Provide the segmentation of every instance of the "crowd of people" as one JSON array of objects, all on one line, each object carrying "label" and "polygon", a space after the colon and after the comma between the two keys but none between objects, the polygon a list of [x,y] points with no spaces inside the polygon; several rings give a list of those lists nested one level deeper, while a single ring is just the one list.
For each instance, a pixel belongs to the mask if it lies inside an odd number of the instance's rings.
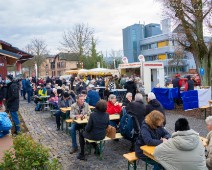
[{"label": "crowd of people", "polygon": [[[205,149],[199,137],[199,134],[190,128],[189,123],[185,118],[178,119],[175,124],[175,131],[172,135],[165,129],[166,121],[165,111],[160,103],[156,98],[155,94],[151,92],[147,94],[147,104],[144,102],[142,81],[139,78],[123,76],[121,78],[115,77],[104,78],[100,77],[91,79],[88,77],[81,78],[77,77],[71,77],[69,81],[49,77],[45,80],[32,78],[25,78],[16,82],[12,76],[8,75],[5,82],[1,84],[0,91],[0,108],[4,102],[6,110],[10,114],[15,125],[16,133],[20,133],[20,123],[17,112],[19,107],[19,91],[23,99],[29,103],[33,100],[37,107],[42,100],[39,96],[48,96],[47,100],[56,111],[55,115],[56,127],[58,131],[61,129],[61,119],[62,113],[60,108],[67,107],[71,107],[70,116],[71,119],[82,119],[89,116],[88,122],[86,126],[75,123],[71,123],[70,131],[72,144],[71,154],[78,152],[77,131],[79,132],[79,137],[80,151],[77,158],[81,160],[86,160],[84,148],[85,144],[85,139],[96,140],[103,140],[106,135],[106,130],[109,125],[114,126],[119,133],[120,121],[123,117],[124,111],[133,117],[134,122],[133,127],[135,131],[134,136],[130,139],[131,143],[130,151],[135,151],[137,157],[152,164],[156,170],[163,167],[166,169],[207,169],[212,167],[212,134],[212,117],[210,116],[205,120],[209,131],[207,138],[208,140],[207,153],[205,158]],[[145,156],[140,148],[143,145],[157,146],[154,155],[158,162],[151,160]],[[126,95],[122,101],[117,101],[117,96],[110,91],[117,88],[123,88],[127,89]],[[109,120],[109,115],[120,114],[120,120]],[[99,154],[99,147],[94,143],[95,153]],[[95,109],[91,111],[89,106],[94,106]],[[100,89],[97,87],[106,87]]]}]

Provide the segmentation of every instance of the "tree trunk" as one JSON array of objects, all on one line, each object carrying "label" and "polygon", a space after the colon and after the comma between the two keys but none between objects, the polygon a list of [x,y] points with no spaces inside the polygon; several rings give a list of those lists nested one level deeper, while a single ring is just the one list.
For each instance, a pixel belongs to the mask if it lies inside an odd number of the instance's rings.
[{"label": "tree trunk", "polygon": [[[197,67],[197,69],[201,79],[201,85],[206,86],[211,86],[211,80],[212,72],[211,74],[212,69],[211,65],[210,52],[209,54],[205,54],[204,58],[201,62],[200,60],[200,66]],[[201,77],[200,72],[199,68],[203,68],[204,70],[204,75],[202,76]]]}]

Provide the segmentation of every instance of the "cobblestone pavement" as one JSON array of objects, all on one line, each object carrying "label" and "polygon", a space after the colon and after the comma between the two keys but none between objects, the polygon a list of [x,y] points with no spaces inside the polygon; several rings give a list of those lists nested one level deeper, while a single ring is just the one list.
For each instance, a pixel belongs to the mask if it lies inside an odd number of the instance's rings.
[{"label": "cobblestone pavement", "polygon": [[[36,141],[41,143],[45,146],[49,148],[53,157],[57,157],[63,165],[63,170],[84,170],[84,169],[88,170],[92,169],[93,170],[116,170],[127,169],[127,162],[122,155],[129,152],[130,142],[126,140],[122,139],[118,142],[114,141],[106,141],[105,148],[103,154],[103,159],[101,162],[93,153],[87,157],[87,161],[80,161],[76,159],[77,154],[69,154],[71,147],[71,141],[70,136],[65,133],[65,131],[56,131],[55,117],[51,117],[50,111],[40,112],[34,112],[35,104],[29,104],[25,101],[20,101],[20,112],[28,128],[29,132],[34,139]],[[198,119],[193,117],[189,117],[172,112],[166,111],[166,116],[167,122],[166,129],[172,134],[174,127],[174,122],[180,117],[187,117],[190,123],[190,127],[200,133],[201,136],[206,136],[207,132],[205,124],[203,119]],[[140,160],[138,164],[138,169],[144,169],[144,163]]]}]

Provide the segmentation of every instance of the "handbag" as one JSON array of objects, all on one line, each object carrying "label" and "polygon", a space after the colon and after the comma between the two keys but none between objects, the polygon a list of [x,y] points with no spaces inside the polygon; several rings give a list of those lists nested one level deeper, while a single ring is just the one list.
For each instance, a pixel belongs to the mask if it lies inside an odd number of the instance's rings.
[{"label": "handbag", "polygon": [[112,127],[114,126],[108,125],[107,129],[106,130],[106,136],[112,139],[114,139],[116,136],[116,128]]}]

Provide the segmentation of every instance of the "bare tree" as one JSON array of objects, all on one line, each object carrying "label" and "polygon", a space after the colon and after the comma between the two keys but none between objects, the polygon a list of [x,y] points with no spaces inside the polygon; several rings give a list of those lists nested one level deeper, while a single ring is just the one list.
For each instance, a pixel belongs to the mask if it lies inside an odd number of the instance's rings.
[{"label": "bare tree", "polygon": [[23,64],[23,66],[27,66],[25,67],[29,68],[29,74],[33,68],[34,70],[34,64],[37,64],[38,70],[38,75],[39,77],[40,68],[41,64],[45,61],[45,56],[48,52],[47,50],[47,46],[44,40],[39,39],[35,38],[36,39],[32,39],[30,43],[25,47],[25,51],[26,51],[34,56],[33,59],[30,60]]},{"label": "bare tree", "polygon": [[86,25],[83,23],[79,24],[75,24],[72,29],[65,32],[64,33],[63,38],[63,42],[61,43],[67,52],[77,53],[80,59],[81,61],[83,56],[88,54],[91,47],[92,37],[94,37],[94,30],[87,25]]},{"label": "bare tree", "polygon": [[199,71],[198,67],[199,68],[204,68],[205,72],[205,76],[201,76],[202,84],[205,85],[210,85],[211,83],[212,67],[212,45],[211,43],[207,44],[204,40],[203,29],[203,24],[207,19],[211,15],[212,5],[210,0],[158,0],[163,2],[165,9],[164,7],[165,14],[174,19],[180,24],[182,29],[178,30],[179,35],[175,36],[177,37],[176,39],[180,44],[182,46],[188,51],[192,53],[197,67],[197,71]]},{"label": "bare tree", "polygon": [[176,67],[176,71],[179,72],[179,70],[180,66],[185,64],[184,60],[183,60],[185,57],[185,51],[183,47],[181,46],[175,46],[174,56],[173,54],[171,61],[170,59],[168,63],[171,67],[172,66]]}]

